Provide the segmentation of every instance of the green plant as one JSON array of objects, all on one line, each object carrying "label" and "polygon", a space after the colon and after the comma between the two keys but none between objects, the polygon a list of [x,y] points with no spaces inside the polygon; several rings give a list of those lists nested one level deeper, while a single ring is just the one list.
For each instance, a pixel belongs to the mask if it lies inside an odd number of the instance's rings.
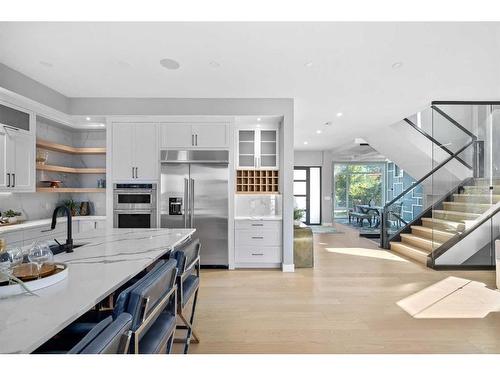
[{"label": "green plant", "polygon": [[74,216],[78,214],[79,203],[78,202],[73,200],[74,199],[70,199],[63,202],[64,206],[65,206],[70,209],[72,215]]},{"label": "green plant", "polygon": [[294,208],[294,220],[296,221],[301,220],[305,212],[305,210],[304,209]]},{"label": "green plant", "polygon": [[14,211],[10,209],[4,213],[4,216],[9,218],[19,216],[21,216],[21,213],[19,212]]}]

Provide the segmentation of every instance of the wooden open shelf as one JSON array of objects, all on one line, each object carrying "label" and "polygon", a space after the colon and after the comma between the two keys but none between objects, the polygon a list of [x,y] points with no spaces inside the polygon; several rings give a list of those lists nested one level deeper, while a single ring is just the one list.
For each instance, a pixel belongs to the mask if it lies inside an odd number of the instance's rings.
[{"label": "wooden open shelf", "polygon": [[279,171],[275,170],[236,170],[236,194],[258,194],[279,193]]},{"label": "wooden open shelf", "polygon": [[41,187],[37,187],[36,191],[38,192],[49,193],[97,193],[104,192],[107,190],[104,188],[51,188],[49,187],[45,188]]},{"label": "wooden open shelf", "polygon": [[76,168],[60,166],[52,165],[45,165],[37,164],[36,167],[37,170],[47,171],[54,172],[71,173],[78,174],[105,174],[107,169],[103,168]]},{"label": "wooden open shelf", "polygon": [[44,149],[72,154],[77,154],[81,155],[88,154],[106,154],[106,148],[99,147],[89,148],[79,148],[47,141],[40,139],[36,139],[36,146]]}]

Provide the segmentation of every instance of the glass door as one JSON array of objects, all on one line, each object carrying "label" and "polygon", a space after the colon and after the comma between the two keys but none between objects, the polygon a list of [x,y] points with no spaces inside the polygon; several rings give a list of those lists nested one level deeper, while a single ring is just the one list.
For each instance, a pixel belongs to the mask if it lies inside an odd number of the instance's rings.
[{"label": "glass door", "polygon": [[294,167],[294,197],[296,207],[304,211],[301,221],[308,225],[321,225],[321,167]]},{"label": "glass door", "polygon": [[239,130],[238,135],[238,168],[256,168],[255,161],[256,157],[255,153],[256,131],[254,130]]}]

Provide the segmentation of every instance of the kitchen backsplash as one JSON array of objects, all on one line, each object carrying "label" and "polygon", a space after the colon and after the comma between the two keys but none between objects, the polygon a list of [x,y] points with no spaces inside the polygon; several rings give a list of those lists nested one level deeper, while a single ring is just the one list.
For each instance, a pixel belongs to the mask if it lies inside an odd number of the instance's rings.
[{"label": "kitchen backsplash", "polygon": [[78,202],[85,201],[92,201],[95,210],[94,215],[102,216],[106,215],[105,198],[105,194],[73,194],[71,197],[67,194],[43,193],[13,193],[8,195],[0,194],[0,212],[4,212],[10,209],[21,212],[23,220],[34,220],[50,218],[56,206],[66,200],[71,198]]},{"label": "kitchen backsplash", "polygon": [[281,195],[275,194],[264,195],[262,194],[237,194],[235,198],[235,216],[277,216],[281,215],[281,205],[282,199]]}]

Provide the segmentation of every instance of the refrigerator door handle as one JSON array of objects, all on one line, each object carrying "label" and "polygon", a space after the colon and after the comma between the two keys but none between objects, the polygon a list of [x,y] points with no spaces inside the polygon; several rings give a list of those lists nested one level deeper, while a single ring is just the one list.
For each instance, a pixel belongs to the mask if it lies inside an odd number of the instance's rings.
[{"label": "refrigerator door handle", "polygon": [[195,181],[194,179],[190,179],[190,212],[191,210],[190,219],[190,227],[193,228],[194,228],[194,218],[195,214],[194,199],[194,185]]},{"label": "refrigerator door handle", "polygon": [[183,212],[184,220],[184,228],[188,228],[188,224],[189,206],[189,180],[186,178],[184,178],[184,203],[183,201],[184,208]]}]

